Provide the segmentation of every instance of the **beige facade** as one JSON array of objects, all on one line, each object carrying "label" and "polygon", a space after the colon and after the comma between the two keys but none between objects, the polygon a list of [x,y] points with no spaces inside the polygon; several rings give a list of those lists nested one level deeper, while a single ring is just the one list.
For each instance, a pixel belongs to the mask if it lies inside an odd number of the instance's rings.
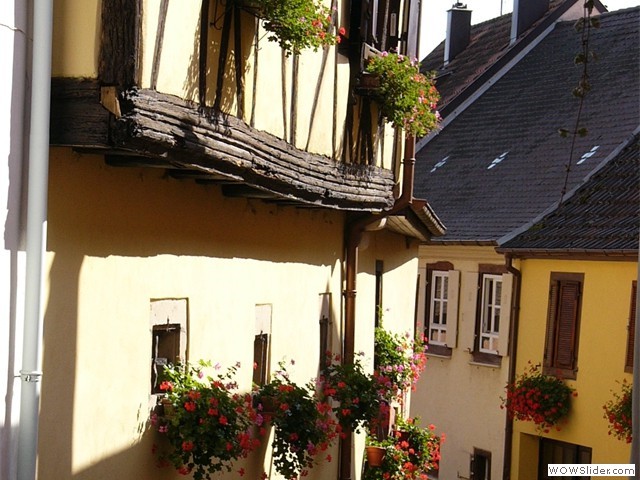
[{"label": "beige facade", "polygon": [[[256,305],[271,305],[271,363],[274,367],[280,359],[297,360],[292,372],[296,380],[304,382],[318,374],[321,294],[330,294],[331,348],[339,352],[342,337],[341,282],[343,213],[280,207],[250,200],[224,198],[218,188],[167,178],[158,170],[107,167],[100,156],[79,155],[64,147],[51,150],[46,313],[44,372],[39,451],[39,479],[162,478],[150,452],[155,433],[147,430],[147,416],[155,400],[150,394],[151,342],[151,302],[160,299],[187,299],[188,360],[209,359],[228,367],[238,361],[242,364],[238,381],[246,392],[251,386]],[[403,237],[383,231],[371,234],[361,256],[358,284],[356,351],[365,351],[372,367],[374,315],[375,260],[383,260],[385,269],[383,304],[387,311],[386,326],[400,332],[412,330],[417,245],[408,248]],[[250,457],[245,466],[249,473],[269,464],[269,448]],[[312,478],[335,477],[336,461],[319,467]],[[361,440],[353,457],[357,471],[361,460]]]},{"label": "beige facade", "polygon": [[[426,422],[433,423],[447,436],[441,448],[440,474],[441,479],[470,478],[470,470],[474,455],[482,454],[490,458],[491,478],[502,478],[505,437],[505,412],[499,408],[508,378],[509,363],[508,344],[513,274],[505,272],[505,257],[495,253],[494,247],[428,245],[420,248],[420,275],[418,325],[431,340],[426,374],[422,377],[412,398],[410,414],[419,416]],[[480,334],[483,286],[481,280],[482,272],[490,272],[501,282],[499,327],[493,354],[482,355],[477,339]],[[429,275],[432,266],[441,263],[435,267],[448,276],[446,334],[446,340],[438,342],[434,336],[434,319],[433,304],[429,307],[434,280]]]},{"label": "beige facade", "polygon": [[[377,305],[385,310],[385,327],[396,332],[413,332],[418,241],[443,228],[424,205],[411,212],[413,221],[405,222],[402,208],[413,207],[402,161],[406,151],[403,133],[378,119],[376,103],[353,94],[356,63],[335,46],[288,56],[266,37],[263,23],[231,2],[136,0],[64,0],[55,2],[53,44],[52,123],[45,264],[43,376],[37,465],[39,480],[136,478],[144,480],[179,477],[173,469],[159,469],[151,452],[158,435],[147,423],[158,398],[151,391],[156,326],[179,326],[179,357],[194,362],[202,358],[225,367],[241,362],[237,379],[244,393],[252,388],[255,335],[269,332],[268,371],[273,372],[280,360],[297,362],[290,370],[294,381],[305,383],[317,375],[322,351],[321,318],[329,317],[328,348],[341,353],[352,336],[355,352],[364,351],[367,368],[373,368],[373,340]],[[252,480],[264,472],[275,480],[269,441],[219,478],[236,479],[241,467]],[[340,478],[338,442],[328,452],[334,460],[319,459],[310,479]],[[346,468],[355,480],[360,479],[364,436],[355,434]],[[392,228],[362,230],[392,212],[399,215]],[[351,2],[338,2],[335,28],[349,21]],[[345,302],[355,296],[355,319],[350,323]],[[355,272],[355,293],[346,296],[349,272]],[[416,2],[401,2],[404,13]],[[359,125],[363,111],[368,125]]]}]

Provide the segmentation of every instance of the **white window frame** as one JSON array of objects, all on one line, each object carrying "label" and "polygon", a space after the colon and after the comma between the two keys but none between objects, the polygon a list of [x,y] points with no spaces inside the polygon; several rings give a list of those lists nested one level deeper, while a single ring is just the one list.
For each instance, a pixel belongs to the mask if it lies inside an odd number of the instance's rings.
[{"label": "white window frame", "polygon": [[[449,276],[449,271],[433,270],[430,281],[429,312],[429,343],[436,345],[447,345],[448,321],[448,306],[449,298],[448,294]],[[436,305],[438,305],[439,316],[435,315],[436,309]],[[436,338],[431,337],[434,331],[437,332]],[[436,281],[440,278],[440,282]]]},{"label": "white window frame", "polygon": [[[481,304],[481,313],[479,347],[479,351],[485,353],[498,354],[498,348],[500,333],[500,326],[502,318],[502,300],[503,276],[494,274],[482,274]],[[488,348],[483,347],[485,340],[488,340]],[[501,288],[498,294],[498,284]],[[496,322],[499,324],[496,328]]]}]

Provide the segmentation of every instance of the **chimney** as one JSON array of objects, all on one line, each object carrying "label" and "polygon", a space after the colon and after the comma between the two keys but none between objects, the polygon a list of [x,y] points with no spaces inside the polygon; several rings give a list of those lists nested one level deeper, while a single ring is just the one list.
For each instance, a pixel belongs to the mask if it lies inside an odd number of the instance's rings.
[{"label": "chimney", "polygon": [[512,15],[511,32],[511,44],[515,43],[519,36],[541,18],[549,10],[549,0],[514,0],[514,6]]},{"label": "chimney", "polygon": [[466,48],[470,41],[471,25],[471,10],[467,10],[467,5],[457,1],[448,12],[447,32],[446,34],[444,56],[444,65],[446,65],[458,54]]}]

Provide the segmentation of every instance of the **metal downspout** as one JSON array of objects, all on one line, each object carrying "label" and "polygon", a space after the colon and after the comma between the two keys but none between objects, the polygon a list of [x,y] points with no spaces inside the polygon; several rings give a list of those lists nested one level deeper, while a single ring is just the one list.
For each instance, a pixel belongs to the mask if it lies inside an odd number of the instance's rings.
[{"label": "metal downspout", "polygon": [[45,255],[48,183],[51,64],[53,0],[33,0],[33,31],[31,99],[30,114],[27,216],[25,300],[22,366],[20,371],[21,383],[21,399],[19,421],[17,463],[17,480],[32,480],[36,478],[40,386],[42,363],[41,357],[43,322],[42,306],[43,264]]},{"label": "metal downspout", "polygon": [[[632,394],[632,437],[630,461],[635,467],[636,478],[640,477],[640,324],[639,319],[640,308],[636,307],[635,318],[634,343],[632,383],[633,387]],[[640,292],[636,288],[636,306],[639,304]],[[640,278],[640,262],[638,265],[638,278]],[[632,479],[631,475],[629,478]]]},{"label": "metal downspout", "polygon": [[[507,271],[514,275],[515,288],[513,289],[512,300],[512,309],[509,340],[509,352],[508,383],[515,381],[518,334],[520,306],[521,286],[521,272],[512,265],[513,257],[508,253],[505,257]],[[514,422],[506,414],[505,433],[503,463],[503,480],[509,480],[511,473],[513,427]]]},{"label": "metal downspout", "polygon": [[[345,316],[345,335],[343,349],[343,363],[350,363],[354,361],[356,297],[356,283],[358,256],[358,248],[364,231],[367,226],[381,219],[394,214],[410,205],[413,199],[415,156],[415,138],[406,136],[405,141],[402,188],[401,195],[396,200],[393,207],[387,211],[358,218],[345,227],[345,288],[344,292]],[[351,471],[352,467],[351,456],[353,441],[353,435],[352,431],[346,431],[340,441],[340,480],[351,480]]]}]

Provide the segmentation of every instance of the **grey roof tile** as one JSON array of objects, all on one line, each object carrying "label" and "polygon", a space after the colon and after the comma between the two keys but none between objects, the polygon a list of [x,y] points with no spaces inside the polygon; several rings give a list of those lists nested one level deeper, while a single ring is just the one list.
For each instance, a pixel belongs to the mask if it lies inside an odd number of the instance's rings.
[{"label": "grey roof tile", "polygon": [[640,124],[640,73],[638,56],[640,7],[601,15],[602,28],[592,31],[590,45],[599,57],[598,62],[590,64],[589,73],[593,88],[585,100],[581,124],[590,130],[586,137],[577,139],[568,175],[566,171],[571,151],[571,138],[562,138],[557,132],[559,128],[573,129],[580,102],[570,94],[580,77],[581,69],[573,64],[574,55],[580,50],[580,36],[576,33],[572,22],[560,22],[551,33],[478,99],[429,141],[417,154],[415,195],[427,199],[447,228],[447,234],[437,241],[497,241],[536,219],[559,201],[565,180],[568,192],[580,185]]},{"label": "grey roof tile", "polygon": [[549,250],[554,249],[588,251],[638,251],[638,235],[640,224],[640,138],[636,136],[627,147],[593,176],[555,210],[534,224],[531,228],[502,245],[503,249]]}]

